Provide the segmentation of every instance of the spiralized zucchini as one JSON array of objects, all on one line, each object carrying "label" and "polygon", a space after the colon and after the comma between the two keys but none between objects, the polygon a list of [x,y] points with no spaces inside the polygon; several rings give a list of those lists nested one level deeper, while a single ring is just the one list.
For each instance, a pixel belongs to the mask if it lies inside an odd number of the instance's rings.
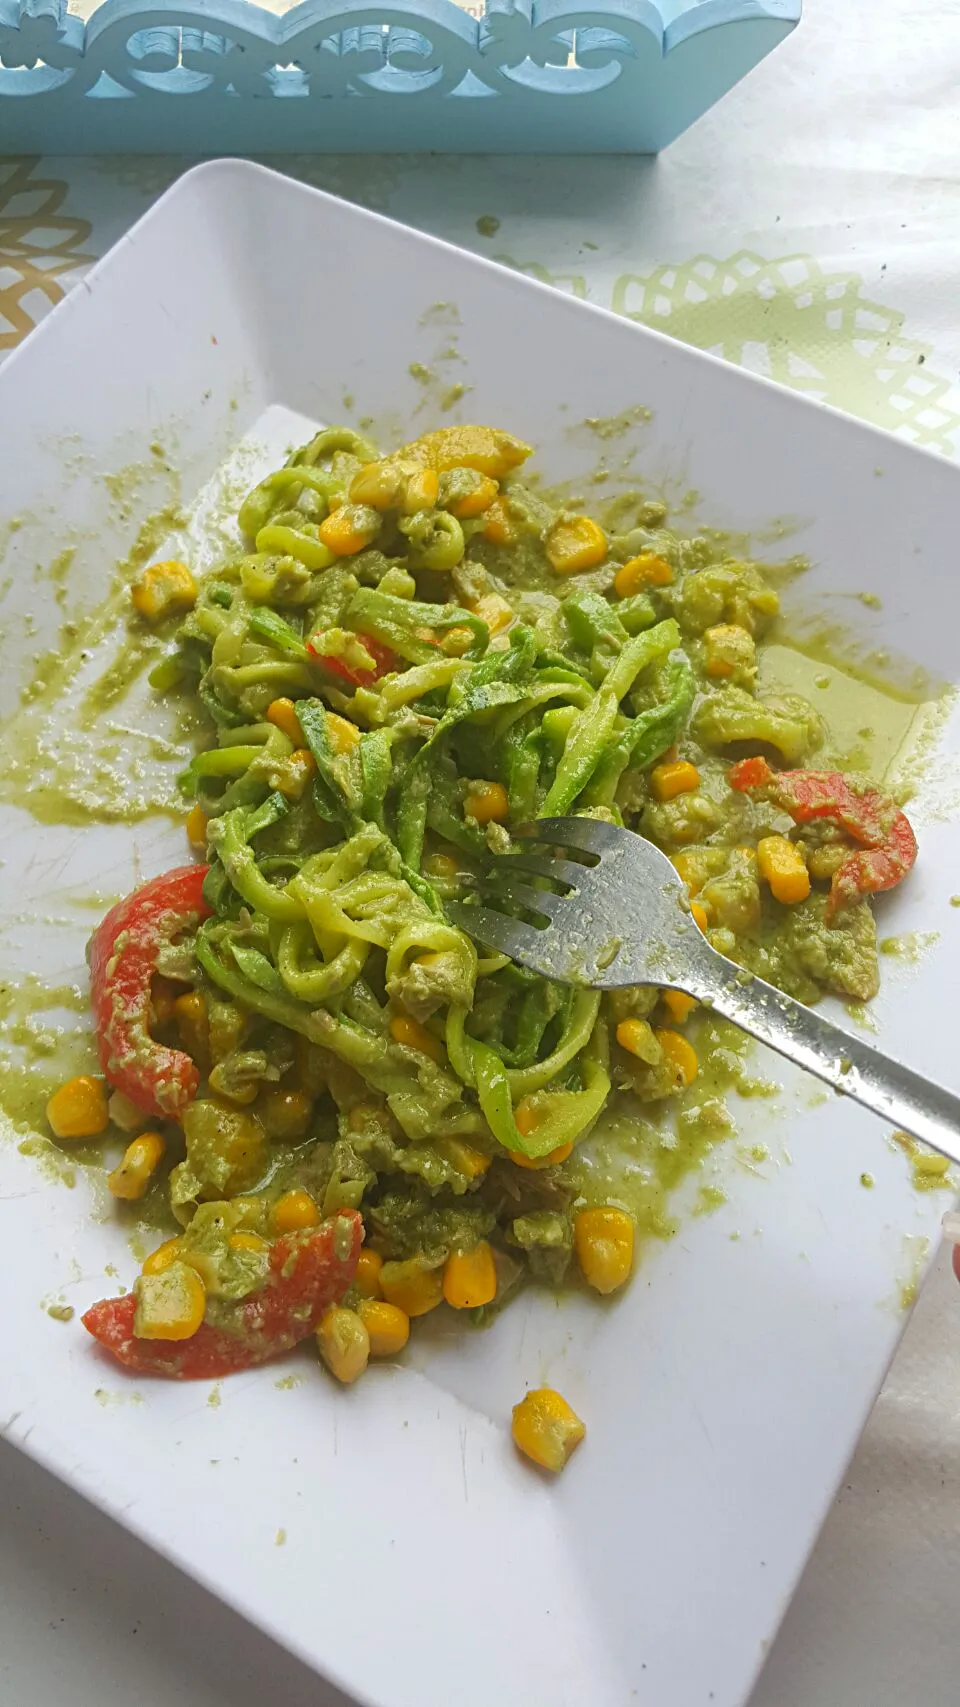
[{"label": "spiralized zucchini", "polygon": [[[359,1204],[384,1254],[431,1263],[492,1229],[512,1263],[508,1288],[528,1270],[558,1277],[570,1256],[572,1199],[564,1161],[592,1129],[617,1087],[649,1101],[676,1093],[689,1078],[681,1056],[646,1020],[657,999],[561,989],[481,950],[446,917],[446,901],[473,895],[478,860],[509,845],[512,827],[537,816],[584,812],[643,827],[670,850],[710,842],[704,873],[717,890],[719,923],[758,917],[756,874],[730,865],[733,841],[752,840],[763,810],[726,790],[717,753],[730,743],[758,741],[795,763],[818,739],[817,718],[801,703],[764,704],[739,684],[703,680],[704,634],[711,623],[740,624],[753,643],[776,611],[776,596],[753,565],[697,561],[696,550],[660,532],[603,533],[592,521],[587,572],[559,571],[545,549],[558,513],[516,478],[528,448],[496,429],[460,427],[436,431],[389,457],[345,427],[323,431],[253,489],[238,512],[247,548],[202,580],[195,607],[178,625],[176,663],[156,678],[170,692],[195,691],[210,720],[210,740],[182,776],[183,793],[208,815],[210,917],[195,936],[196,978],[218,1027],[204,1100],[227,1106],[232,1086],[255,1123],[284,1086],[309,1099],[307,1135],[276,1162],[263,1190],[305,1184],[325,1209]],[[191,1138],[210,1118],[189,1123],[186,1163],[174,1170],[173,1197],[182,1220],[201,1198],[224,1193],[224,1173]],[[651,790],[651,770],[681,741],[699,791],[678,800]],[[660,568],[644,581],[647,557]],[[746,882],[749,906],[735,906]]]}]

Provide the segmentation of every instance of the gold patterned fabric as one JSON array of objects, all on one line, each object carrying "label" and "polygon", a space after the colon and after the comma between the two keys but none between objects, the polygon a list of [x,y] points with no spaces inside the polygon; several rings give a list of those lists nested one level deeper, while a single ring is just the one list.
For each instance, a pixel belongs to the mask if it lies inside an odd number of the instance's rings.
[{"label": "gold patterned fabric", "polygon": [[0,351],[14,347],[64,294],[63,276],[91,262],[95,257],[81,247],[90,239],[92,228],[89,221],[68,216],[62,211],[69,191],[66,182],[44,175],[39,157],[0,158]]}]

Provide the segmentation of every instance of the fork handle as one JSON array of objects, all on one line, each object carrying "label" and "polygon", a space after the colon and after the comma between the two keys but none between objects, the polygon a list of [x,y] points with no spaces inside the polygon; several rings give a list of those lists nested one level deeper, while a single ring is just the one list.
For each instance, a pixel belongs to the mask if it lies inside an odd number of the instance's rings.
[{"label": "fork handle", "polygon": [[696,987],[687,991],[744,1030],[828,1084],[840,1094],[849,1097],[960,1165],[960,1097],[907,1067],[758,978],[741,974],[743,982],[731,975],[731,963],[708,948],[709,958],[697,954]]}]

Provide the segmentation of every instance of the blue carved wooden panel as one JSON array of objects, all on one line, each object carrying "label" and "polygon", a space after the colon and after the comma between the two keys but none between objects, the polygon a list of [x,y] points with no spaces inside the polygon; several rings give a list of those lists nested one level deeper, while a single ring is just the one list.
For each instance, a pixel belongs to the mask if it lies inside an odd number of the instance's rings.
[{"label": "blue carved wooden panel", "polygon": [[244,0],[105,0],[86,22],[68,13],[64,0],[0,0],[0,151],[261,153],[273,151],[656,152],[685,130],[783,39],[799,21],[801,0],[490,0],[478,19],[450,0],[306,0],[280,17]]}]

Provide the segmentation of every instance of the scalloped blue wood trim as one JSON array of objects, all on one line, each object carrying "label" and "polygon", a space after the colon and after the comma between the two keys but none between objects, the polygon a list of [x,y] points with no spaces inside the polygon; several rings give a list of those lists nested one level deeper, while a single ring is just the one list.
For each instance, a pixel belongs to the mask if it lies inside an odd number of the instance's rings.
[{"label": "scalloped blue wood trim", "polygon": [[565,0],[489,0],[479,22],[450,0],[307,0],[279,18],[247,0],[104,0],[86,23],[66,11],[66,0],[0,0],[0,150],[66,152],[158,151],[197,152],[658,152],[697,119],[781,41],[799,22],[802,0],[595,0],[591,7]]}]

